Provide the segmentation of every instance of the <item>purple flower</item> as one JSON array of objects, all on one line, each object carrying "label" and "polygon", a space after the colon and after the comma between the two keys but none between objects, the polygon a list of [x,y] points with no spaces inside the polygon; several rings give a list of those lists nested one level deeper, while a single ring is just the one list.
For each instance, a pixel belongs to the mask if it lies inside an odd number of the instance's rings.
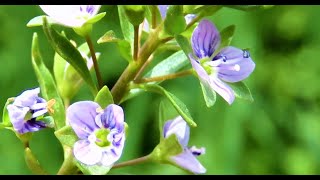
[{"label": "purple flower", "polygon": [[101,6],[102,5],[40,5],[40,8],[51,18],[59,24],[69,27],[75,28],[80,27],[97,14]]},{"label": "purple flower", "polygon": [[84,164],[89,165],[95,165],[112,166],[121,156],[124,145],[125,138],[124,127],[124,114],[122,109],[120,106],[113,104],[108,105],[104,110],[96,103],[91,101],[81,101],[73,104],[67,109],[67,117],[71,126],[79,138],[79,140],[74,144],[73,153],[77,160]]},{"label": "purple flower", "polygon": [[183,149],[183,152],[177,155],[171,157],[170,161],[174,164],[195,174],[199,174],[207,172],[206,171],[206,170],[197,159],[196,157],[205,153],[205,148],[203,148],[203,147],[199,149],[194,146],[190,148],[187,146],[189,141],[190,129],[186,122],[185,122],[181,116],[179,116],[175,118],[175,119],[167,121],[164,126],[163,134],[164,138],[168,138],[170,135],[175,134],[179,142]]},{"label": "purple flower", "polygon": [[38,120],[37,117],[41,117],[43,115],[48,112],[47,105],[48,105],[47,101],[37,95],[40,93],[40,88],[34,88],[36,89],[27,90],[25,91],[17,97],[15,98],[13,103],[8,105],[7,108],[10,119],[11,122],[14,128],[14,130],[21,134],[25,134],[24,133],[37,131],[41,129],[46,127],[46,124],[42,121]]},{"label": "purple flower", "polygon": [[194,53],[197,58],[193,58],[190,54],[189,56],[191,63],[193,67],[196,71],[201,82],[203,86],[207,87],[215,91],[219,94],[231,105],[234,100],[235,96],[233,91],[225,82],[233,83],[241,81],[248,77],[253,71],[255,67],[255,64],[252,60],[250,56],[248,51],[239,49],[231,46],[227,46],[214,56],[213,55],[218,48],[220,44],[220,35],[213,23],[208,20],[202,20],[198,25],[193,32],[191,40],[192,46]]}]

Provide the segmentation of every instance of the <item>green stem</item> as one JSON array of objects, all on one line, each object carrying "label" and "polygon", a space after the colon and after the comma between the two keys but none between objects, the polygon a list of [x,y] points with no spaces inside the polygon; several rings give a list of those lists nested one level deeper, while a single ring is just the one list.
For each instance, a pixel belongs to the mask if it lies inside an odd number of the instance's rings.
[{"label": "green stem", "polygon": [[153,58],[153,54],[151,54],[148,59],[142,66],[139,70],[134,79],[135,82],[136,79],[140,79],[140,77],[143,71],[148,65],[149,63],[150,65],[150,61],[151,62]]},{"label": "green stem", "polygon": [[153,51],[157,48],[161,41],[158,38],[157,30],[156,32],[155,30],[154,34],[150,34],[149,37],[139,51],[138,60],[130,63],[119,78],[118,80],[111,90],[111,92],[113,96],[114,101],[116,104],[120,103],[123,97],[127,90],[128,83],[133,80],[136,76],[139,70],[147,60]]},{"label": "green stem", "polygon": [[156,5],[152,5],[152,29],[155,29],[157,24],[156,20],[157,20],[156,12],[157,8],[156,10],[157,6]]},{"label": "green stem", "polygon": [[103,83],[101,75],[98,64],[94,49],[93,44],[89,35],[88,34],[85,38],[87,43],[90,50],[90,52],[92,59],[96,75],[98,83],[98,89],[101,89],[103,87]]},{"label": "green stem", "polygon": [[160,81],[172,79],[185,76],[188,75],[194,74],[193,73],[193,69],[188,69],[190,70],[187,70],[179,72],[166,75],[154,77],[138,79],[133,82],[138,83],[145,83],[149,82]]},{"label": "green stem", "polygon": [[40,164],[39,162],[34,155],[29,147],[26,147],[24,153],[26,163],[28,167],[34,174],[41,175],[48,175],[48,173],[44,170],[43,169]]},{"label": "green stem", "polygon": [[58,175],[70,175],[77,171],[77,168],[74,162],[74,158],[73,156],[72,149],[67,147],[63,148],[65,149],[65,157],[64,161],[59,170],[57,174]]},{"label": "green stem", "polygon": [[113,169],[119,168],[127,166],[135,165],[147,162],[150,162],[152,160],[150,155],[148,155],[135,159],[120,163],[114,165],[112,168]]},{"label": "green stem", "polygon": [[135,25],[137,26],[134,26],[134,48],[133,57],[134,61],[137,61],[138,57],[139,45],[139,25]]}]

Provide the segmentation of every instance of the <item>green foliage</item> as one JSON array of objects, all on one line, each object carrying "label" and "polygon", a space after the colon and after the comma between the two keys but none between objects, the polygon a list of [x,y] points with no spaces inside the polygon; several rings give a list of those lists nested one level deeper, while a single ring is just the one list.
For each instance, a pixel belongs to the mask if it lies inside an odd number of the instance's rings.
[{"label": "green foliage", "polygon": [[191,127],[197,127],[197,124],[194,122],[188,109],[184,103],[174,95],[171,93],[167,91],[162,87],[158,85],[154,84],[147,84],[139,87],[147,91],[154,92],[158,93],[168,98],[168,99],[176,110]]},{"label": "green foliage", "polygon": [[83,59],[82,55],[80,53],[71,43],[71,42],[62,35],[52,28],[50,24],[47,22],[45,16],[44,18],[43,29],[49,41],[49,42],[55,51],[64,59],[70,63],[81,76],[84,80],[89,86],[91,90],[94,95],[97,93],[97,89],[93,81],[89,71],[86,64]]},{"label": "green foliage", "polygon": [[253,102],[254,99],[253,98],[251,93],[249,89],[245,83],[240,81],[240,82],[233,83],[229,83],[227,84],[231,87],[235,94],[237,98],[241,98],[242,99],[250,101],[248,102]]},{"label": "green foliage", "polygon": [[64,127],[56,131],[55,132],[55,136],[58,138],[61,143],[61,144],[65,145],[69,147],[73,147],[74,144],[78,139],[77,135],[75,133],[71,127],[72,126],[64,126]]},{"label": "green foliage", "polygon": [[186,24],[183,13],[183,9],[182,5],[170,5],[167,11],[166,17],[164,21],[164,29],[167,34],[172,35],[176,35],[181,33],[185,30],[186,26]]},{"label": "green foliage", "polygon": [[133,26],[136,26],[142,23],[145,17],[146,6],[144,5],[124,5],[123,8],[126,15],[126,17]]},{"label": "green foliage", "polygon": [[94,101],[98,103],[103,109],[107,107],[109,104],[113,104],[114,103],[112,95],[107,86],[103,86],[96,96]]},{"label": "green foliage", "polygon": [[50,72],[47,68],[43,62],[42,57],[40,53],[38,39],[37,33],[34,33],[32,43],[32,52],[31,50],[32,58],[32,64],[40,86],[41,91],[43,98],[49,101],[53,98],[55,102],[52,108],[53,108],[54,112],[51,112],[51,115],[54,119],[55,125],[55,129],[59,129],[63,127],[65,124],[65,110],[63,102],[61,98],[58,93],[55,83],[55,82]]},{"label": "green foliage", "polygon": [[79,162],[77,162],[77,168],[78,166],[80,170],[86,175],[105,175],[110,171],[111,167],[107,166],[99,166],[97,165],[89,166]]}]

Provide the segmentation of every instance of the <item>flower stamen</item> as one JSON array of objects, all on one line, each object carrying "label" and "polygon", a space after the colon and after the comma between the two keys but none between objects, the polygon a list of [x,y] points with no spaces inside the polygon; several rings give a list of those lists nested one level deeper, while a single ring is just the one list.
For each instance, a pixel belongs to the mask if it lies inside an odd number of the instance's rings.
[{"label": "flower stamen", "polygon": [[50,114],[53,114],[54,113],[54,109],[52,108],[56,101],[55,99],[52,99],[48,101],[47,104],[47,109]]}]

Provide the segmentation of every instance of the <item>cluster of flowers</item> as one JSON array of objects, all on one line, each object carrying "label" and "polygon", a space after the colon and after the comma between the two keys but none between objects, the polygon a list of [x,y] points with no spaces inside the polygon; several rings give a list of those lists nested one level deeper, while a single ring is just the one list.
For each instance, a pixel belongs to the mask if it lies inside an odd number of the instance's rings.
[{"label": "cluster of flowers", "polygon": [[[78,141],[73,145],[73,153],[75,158],[80,162],[87,165],[113,166],[116,161],[120,158],[125,144],[125,123],[124,111],[119,105],[110,104],[104,110],[96,102],[90,101],[80,101],[72,104],[67,108],[66,115],[67,121],[78,137]],[[234,92],[227,83],[231,83],[241,81],[248,77],[253,71],[255,66],[248,51],[229,46],[222,49],[217,53],[215,53],[220,44],[220,33],[211,21],[205,19],[200,21],[194,30],[191,38],[191,42],[193,53],[189,55],[190,63],[197,74],[200,81],[203,86],[213,90],[223,97],[231,105],[235,98]],[[14,99],[13,103],[7,106],[9,117],[15,131],[21,134],[37,131],[48,126],[42,119],[48,111],[52,111],[52,102],[39,97],[40,88],[36,88],[25,91]],[[190,130],[188,124],[179,116],[171,120],[166,121],[163,127],[163,138],[167,140],[170,136],[175,135],[183,151],[178,154],[169,157],[168,162],[187,170],[197,174],[206,172],[206,170],[195,157],[206,153],[204,148],[189,147],[188,145]],[[98,13],[100,6],[40,6],[45,13],[55,22],[69,27],[76,28],[83,26],[84,24]],[[160,7],[161,12],[166,11],[166,8]],[[164,12],[161,16],[165,16]]]}]

